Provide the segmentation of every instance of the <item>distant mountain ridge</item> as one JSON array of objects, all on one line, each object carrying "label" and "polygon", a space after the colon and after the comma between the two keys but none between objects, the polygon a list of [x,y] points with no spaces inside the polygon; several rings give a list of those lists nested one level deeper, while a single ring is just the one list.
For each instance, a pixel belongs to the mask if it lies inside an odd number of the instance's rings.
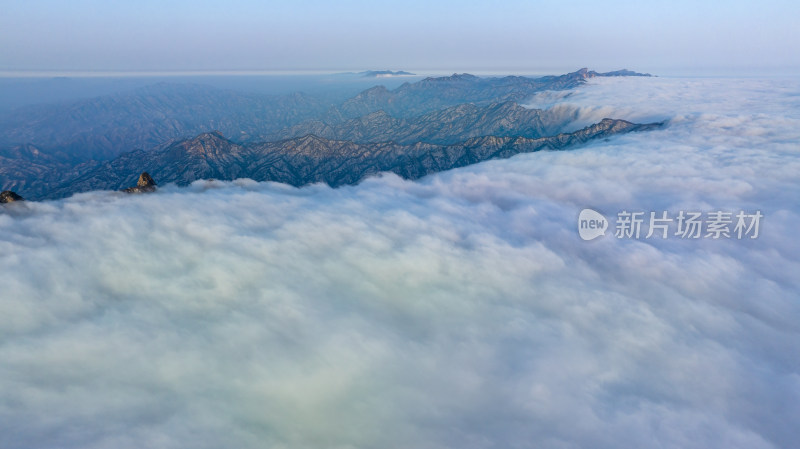
[{"label": "distant mountain ridge", "polygon": [[379,70],[379,71],[370,70],[372,71],[366,71],[357,73],[360,75],[367,78],[375,78],[395,76],[412,76],[416,74],[404,71]]},{"label": "distant mountain ridge", "polygon": [[99,97],[94,99],[57,105],[28,106],[0,118],[0,155],[8,157],[10,149],[21,144],[34,145],[41,151],[62,160],[78,162],[113,158],[120,153],[138,148],[153,148],[170,139],[190,137],[211,129],[219,129],[241,140],[276,130],[324,114],[332,106],[312,96],[300,93],[277,96],[249,94],[192,84],[159,83],[127,93]]},{"label": "distant mountain ridge", "polygon": [[564,124],[561,115],[548,111],[525,108],[512,101],[501,103],[494,103],[483,106],[477,106],[472,103],[465,103],[411,118],[396,118],[381,110],[348,120],[329,122],[317,119],[304,122],[264,136],[265,141],[289,139],[310,134],[334,140],[349,140],[361,143],[391,141],[402,143],[424,142],[428,143],[449,144],[460,142],[472,137],[489,135],[500,136],[516,136],[534,138],[555,134],[559,132]]},{"label": "distant mountain ridge", "polygon": [[43,198],[57,198],[79,192],[103,189],[117,190],[134,183],[141,172],[148,172],[161,184],[173,182],[183,186],[200,179],[213,179],[230,180],[246,177],[259,181],[274,181],[300,186],[321,181],[335,187],[358,182],[368,176],[390,171],[408,179],[417,179],[425,175],[468,165],[495,158],[503,158],[526,152],[567,149],[593,140],[629,132],[650,130],[660,127],[662,123],[636,124],[621,120],[605,119],[598,123],[574,132],[539,138],[484,136],[471,138],[456,144],[446,145],[423,143],[403,144],[388,142],[358,144],[351,141],[331,140],[311,135],[280,141],[240,145],[229,140],[218,132],[204,133],[194,138],[178,142],[157,151],[141,150],[121,155],[113,160],[100,163],[83,173],[77,172],[72,177],[42,194]]},{"label": "distant mountain ridge", "polygon": [[237,142],[259,141],[280,130],[313,119],[336,123],[367,115],[381,110],[397,118],[408,118],[465,103],[482,106],[509,101],[522,102],[538,91],[573,88],[596,76],[625,76],[640,75],[627,71],[601,73],[583,69],[565,75],[534,78],[511,76],[499,78],[482,78],[467,74],[429,78],[413,83],[405,83],[392,91],[377,85],[339,104],[333,104],[315,96],[299,93],[276,96],[251,94],[199,85],[162,83],[129,92],[62,104],[24,107],[0,117],[0,156],[10,157],[9,150],[20,145],[30,145],[63,161],[79,162],[110,159],[121,153],[137,149],[153,149],[167,140],[187,138],[209,130],[220,130]]},{"label": "distant mountain ridge", "polygon": [[[565,75],[530,78],[515,76],[483,78],[468,74],[428,78],[390,90],[377,85],[335,105],[320,97],[299,93],[277,96],[255,95],[197,85],[161,83],[126,93],[66,104],[25,108],[0,120],[0,188],[17,191],[29,199],[61,197],[88,189],[129,187],[133,176],[146,170],[165,182],[190,182],[205,174],[226,180],[238,175],[301,185],[309,182],[350,183],[380,168],[413,178],[416,173],[398,162],[401,158],[426,158],[415,147],[439,155],[417,172],[431,173],[486,159],[472,155],[486,153],[473,146],[480,142],[490,147],[500,139],[515,139],[518,153],[520,142],[534,141],[549,142],[545,147],[564,148],[555,144],[569,134],[572,143],[582,143],[585,130],[559,135],[570,118],[561,111],[527,109],[517,104],[537,92],[550,89],[571,89],[596,76],[648,76],[624,70],[604,74],[583,69]],[[202,157],[167,158],[180,143],[196,139],[191,136],[217,136],[226,143],[199,147],[221,150],[217,153],[202,152]],[[319,155],[306,160],[299,156],[308,145],[317,149]],[[357,164],[336,151],[346,149],[363,160]],[[277,164],[274,168],[253,168],[270,160]],[[459,151],[460,147],[469,153],[455,159],[447,159]],[[610,136],[623,128],[615,127],[603,131]],[[163,167],[146,164],[155,160],[165,163]],[[218,130],[220,134],[208,134],[209,129]],[[183,169],[177,161],[187,164]]]},{"label": "distant mountain ridge", "polygon": [[[559,90],[575,88],[591,78],[601,76],[632,76],[613,73],[606,74],[598,73],[585,68],[565,75],[530,78],[518,76],[509,76],[498,78],[483,78],[468,74],[455,74],[444,77],[430,77],[414,83],[405,83],[392,91],[382,86],[376,86],[362,92],[333,109],[324,117],[324,121],[333,122],[359,117],[381,110],[394,117],[407,118],[466,103],[472,103],[478,106],[511,101],[519,103],[544,90]],[[642,73],[635,76],[647,76]]]}]

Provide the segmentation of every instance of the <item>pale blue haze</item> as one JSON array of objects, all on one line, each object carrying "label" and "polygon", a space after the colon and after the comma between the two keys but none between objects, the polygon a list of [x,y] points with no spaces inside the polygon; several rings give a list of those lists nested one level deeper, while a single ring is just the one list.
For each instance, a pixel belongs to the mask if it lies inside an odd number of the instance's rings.
[{"label": "pale blue haze", "polygon": [[460,70],[550,73],[585,66],[600,70],[627,68],[668,74],[795,73],[800,65],[800,38],[797,31],[800,3],[789,1],[670,2],[640,1],[509,1],[500,5],[482,1],[428,1],[384,2],[346,0],[337,2],[307,1],[170,1],[26,0],[0,3],[0,71],[77,70],[142,71],[254,70],[266,71],[396,69],[442,71]]}]

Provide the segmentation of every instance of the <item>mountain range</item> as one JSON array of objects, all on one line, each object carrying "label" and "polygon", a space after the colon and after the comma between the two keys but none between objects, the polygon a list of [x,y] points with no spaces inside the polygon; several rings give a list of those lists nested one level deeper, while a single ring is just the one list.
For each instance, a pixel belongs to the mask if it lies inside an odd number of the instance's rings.
[{"label": "mountain range", "polygon": [[396,76],[412,76],[415,74],[405,71],[377,70],[371,70],[369,71],[359,72],[360,76],[368,78],[376,78]]},{"label": "mountain range", "polygon": [[188,84],[158,84],[130,92],[64,104],[27,107],[0,119],[0,187],[18,192],[28,199],[56,198],[92,189],[117,189],[130,185],[143,170],[152,174],[160,182],[184,184],[203,178],[233,179],[239,177],[285,182],[296,186],[321,181],[334,186],[354,183],[371,174],[389,170],[412,180],[429,173],[523,152],[563,148],[623,132],[651,129],[657,124],[638,125],[620,120],[609,120],[566,134],[564,113],[524,108],[517,103],[542,90],[574,88],[592,77],[641,75],[627,71],[600,73],[583,69],[569,74],[536,78],[517,77],[483,78],[467,74],[425,79],[389,90],[382,86],[373,87],[335,105],[319,97],[301,93],[279,96],[258,95]]},{"label": "mountain range", "polygon": [[635,124],[622,120],[605,119],[598,123],[574,132],[539,138],[487,136],[471,138],[459,143],[449,145],[426,143],[399,144],[394,142],[358,143],[347,140],[331,140],[312,135],[280,141],[249,144],[237,144],[227,139],[219,132],[205,133],[158,150],[141,150],[124,154],[110,161],[103,162],[88,170],[78,170],[60,186],[51,185],[44,197],[59,197],[78,192],[94,190],[117,190],[135,183],[140,172],[148,172],[160,183],[173,183],[185,185],[197,180],[210,178],[226,180],[248,178],[258,181],[275,181],[297,186],[320,182],[336,187],[356,183],[368,176],[384,172],[393,172],[407,179],[417,179],[428,174],[468,165],[496,158],[506,158],[520,153],[571,148],[591,140],[629,132],[651,130],[662,124]]}]

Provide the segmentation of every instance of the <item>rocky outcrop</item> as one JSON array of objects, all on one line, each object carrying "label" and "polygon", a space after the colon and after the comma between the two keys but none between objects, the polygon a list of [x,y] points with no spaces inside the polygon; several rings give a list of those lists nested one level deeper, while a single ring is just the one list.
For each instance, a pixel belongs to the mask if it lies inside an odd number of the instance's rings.
[{"label": "rocky outcrop", "polygon": [[24,201],[24,198],[13,191],[7,190],[0,193],[0,203],[10,203],[20,201]]},{"label": "rocky outcrop", "polygon": [[142,172],[139,178],[136,186],[121,190],[126,193],[142,193],[153,192],[157,189],[156,184],[152,177],[146,172]]}]

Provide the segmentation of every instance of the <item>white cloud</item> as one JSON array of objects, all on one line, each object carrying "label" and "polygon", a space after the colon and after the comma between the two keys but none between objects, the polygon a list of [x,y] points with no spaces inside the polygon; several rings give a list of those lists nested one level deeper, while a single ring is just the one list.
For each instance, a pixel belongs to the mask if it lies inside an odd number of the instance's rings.
[{"label": "white cloud", "polygon": [[[63,201],[10,205],[0,211],[0,446],[5,448],[352,447],[569,447],[763,448],[791,446],[799,437],[795,422],[800,413],[800,304],[800,249],[795,233],[800,223],[800,147],[800,83],[780,80],[624,79],[597,80],[566,99],[587,121],[603,115],[632,119],[670,118],[669,126],[659,131],[623,136],[574,151],[529,154],[452,171],[411,183],[390,175],[334,190],[320,185],[302,189],[248,181],[198,182],[184,189],[167,186],[154,195],[130,196],[106,192],[82,194]],[[677,211],[683,208],[763,211],[762,235],[754,241],[578,239],[575,220],[584,206],[612,215],[622,209]]]}]

